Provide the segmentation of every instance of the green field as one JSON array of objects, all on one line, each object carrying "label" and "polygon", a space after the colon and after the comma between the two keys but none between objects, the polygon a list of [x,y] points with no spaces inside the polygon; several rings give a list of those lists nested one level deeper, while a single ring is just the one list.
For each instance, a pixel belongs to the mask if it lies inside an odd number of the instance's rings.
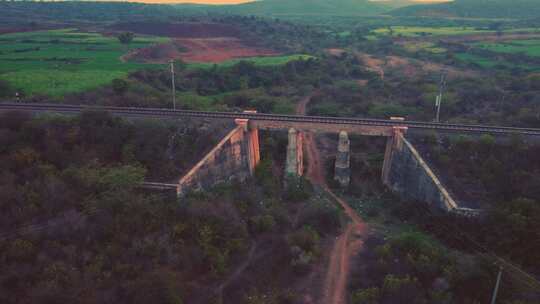
[{"label": "green field", "polygon": [[[316,58],[310,55],[300,54],[296,54],[294,55],[277,56],[259,57],[251,57],[239,59],[228,60],[216,65],[220,67],[230,67],[242,61],[246,61],[251,62],[257,66],[267,66],[282,65],[287,63],[291,61],[302,60],[306,60],[310,58]],[[212,63],[190,63],[187,68],[211,68],[217,64]]]},{"label": "green field", "polygon": [[475,43],[473,46],[488,50],[501,53],[521,53],[533,57],[540,57],[540,40],[511,40],[513,41],[495,42],[487,42]]},{"label": "green field", "polygon": [[[28,96],[37,95],[47,95],[57,97],[67,94],[93,89],[110,83],[113,79],[126,77],[129,73],[142,68],[159,68],[161,65],[124,62],[121,57],[131,50],[148,46],[152,44],[168,42],[168,38],[144,36],[138,36],[127,46],[121,44],[115,36],[104,36],[98,33],[81,32],[74,29],[62,29],[0,35],[0,79],[5,80],[18,91]],[[259,57],[231,60],[218,64],[219,67],[229,67],[243,60],[252,62],[256,65],[260,66],[281,65],[293,60],[298,60],[312,58],[307,55],[289,55],[287,56]],[[191,68],[210,68],[215,65],[211,63],[194,63],[187,66]]]},{"label": "green field", "polygon": [[523,64],[519,64],[503,61],[498,61],[488,58],[477,55],[465,53],[459,53],[454,55],[460,61],[468,63],[475,64],[483,68],[491,69],[499,67],[508,68],[518,68],[529,71],[539,71],[540,67],[531,66]]},{"label": "green field", "polygon": [[131,49],[140,48],[156,43],[166,42],[169,38],[147,37],[136,37],[128,47],[120,44],[116,37],[102,35],[98,33],[79,32],[74,29],[62,29],[60,30],[40,31],[0,35],[0,78],[9,82],[13,87],[27,95],[43,94],[53,96],[60,96],[66,94],[95,88],[110,83],[111,79],[126,77],[128,73],[149,65],[121,61],[121,56]]},{"label": "green field", "polygon": [[457,35],[461,35],[483,33],[489,33],[494,31],[483,30],[479,30],[473,27],[432,27],[400,26],[391,26],[393,27],[377,28],[371,32],[377,35],[389,35],[391,31],[393,36],[415,37],[428,36],[436,36]]},{"label": "green field", "polygon": [[435,43],[429,42],[408,41],[403,45],[406,50],[410,52],[415,53],[419,51],[424,51],[435,54],[439,54],[444,53],[448,50],[444,49],[446,48],[438,47]]}]

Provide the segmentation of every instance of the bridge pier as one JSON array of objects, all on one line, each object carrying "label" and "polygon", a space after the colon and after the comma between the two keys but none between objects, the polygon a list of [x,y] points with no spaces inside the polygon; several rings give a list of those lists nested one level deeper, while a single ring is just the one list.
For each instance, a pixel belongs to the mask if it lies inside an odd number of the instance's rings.
[{"label": "bridge pier", "polygon": [[[243,128],[245,134],[245,138],[247,149],[247,157],[250,174],[253,176],[255,171],[256,166],[260,163],[260,156],[259,137],[258,128],[250,125],[248,119],[235,119],[235,123],[239,126]],[[249,113],[253,113],[250,110]]]},{"label": "bridge pier", "polygon": [[286,165],[285,170],[286,176],[290,176],[299,177],[303,175],[303,134],[295,129],[291,128],[288,133],[288,143],[287,150]]},{"label": "bridge pier", "polygon": [[350,182],[350,143],[347,131],[340,131],[339,136],[338,149],[335,164],[334,180],[339,183],[340,186],[344,188],[349,186]]}]

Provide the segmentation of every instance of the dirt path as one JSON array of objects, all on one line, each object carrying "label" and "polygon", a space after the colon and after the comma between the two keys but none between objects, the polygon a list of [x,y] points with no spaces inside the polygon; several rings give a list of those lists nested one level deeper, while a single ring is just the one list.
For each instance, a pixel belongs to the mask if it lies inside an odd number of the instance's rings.
[{"label": "dirt path", "polygon": [[237,279],[250,265],[252,262],[254,258],[257,247],[257,243],[252,243],[251,247],[249,251],[247,259],[240,265],[239,265],[233,273],[221,284],[217,287],[215,293],[218,294],[222,295],[224,289]]},{"label": "dirt path", "polygon": [[240,277],[243,273],[253,262],[255,258],[255,254],[257,250],[257,243],[252,241],[248,255],[245,261],[238,265],[233,273],[229,275],[227,279],[220,284],[214,287],[210,288],[208,292],[201,298],[192,302],[196,304],[201,304],[208,303],[212,298],[217,296],[218,298],[223,299],[223,293],[224,289],[228,287],[232,283]]},{"label": "dirt path", "polygon": [[[324,168],[322,159],[313,133],[309,132],[304,132],[304,142],[307,155],[309,161],[306,174],[308,179],[314,184],[319,186],[325,190],[334,200],[340,204],[352,221],[347,226],[343,233],[336,240],[331,251],[329,262],[324,281],[323,297],[319,303],[322,304],[345,304],[347,301],[346,293],[348,277],[350,272],[350,266],[351,258],[360,250],[363,243],[361,236],[365,235],[367,226],[351,207],[343,200],[334,194],[327,186],[324,176]],[[297,106],[297,114],[305,114],[308,104],[315,93],[310,96],[303,98]]]}]

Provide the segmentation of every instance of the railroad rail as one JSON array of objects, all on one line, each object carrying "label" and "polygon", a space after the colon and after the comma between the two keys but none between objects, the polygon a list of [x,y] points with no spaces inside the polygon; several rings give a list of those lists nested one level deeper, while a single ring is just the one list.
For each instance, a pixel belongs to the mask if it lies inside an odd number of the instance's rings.
[{"label": "railroad rail", "polygon": [[57,113],[76,114],[81,112],[90,110],[111,112],[113,114],[121,116],[150,117],[175,118],[176,117],[194,117],[216,119],[246,119],[264,121],[275,121],[304,123],[354,125],[359,126],[394,127],[406,127],[410,129],[442,131],[464,133],[510,134],[516,134],[530,136],[540,136],[540,129],[468,124],[456,124],[410,121],[358,118],[315,116],[290,115],[257,113],[249,112],[215,112],[184,110],[177,110],[161,108],[122,107],[106,106],[69,105],[55,104],[23,103],[0,103],[0,111],[56,112]]}]

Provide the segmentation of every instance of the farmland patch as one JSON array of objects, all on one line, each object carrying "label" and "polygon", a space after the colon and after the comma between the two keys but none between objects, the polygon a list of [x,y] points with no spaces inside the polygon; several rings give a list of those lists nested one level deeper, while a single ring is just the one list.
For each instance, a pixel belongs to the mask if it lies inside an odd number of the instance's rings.
[{"label": "farmland patch", "polygon": [[402,43],[403,47],[408,51],[412,53],[417,53],[415,52],[423,51],[435,54],[439,54],[444,53],[446,52],[446,48],[438,47],[435,43],[431,42],[423,41],[406,41]]},{"label": "farmland patch", "polygon": [[72,93],[95,88],[110,83],[111,79],[126,77],[128,73],[144,67],[150,66],[137,63],[124,63],[119,58],[127,51],[145,47],[157,43],[167,42],[168,38],[138,36],[128,45],[123,45],[114,37],[108,37],[94,32],[81,32],[74,29],[55,30],[18,33],[0,35],[0,79],[6,80],[18,91],[28,95],[43,94],[53,96],[61,96],[67,93]]},{"label": "farmland patch", "polygon": [[476,47],[500,53],[508,53],[512,54],[515,53],[519,53],[534,57],[540,57],[540,40],[510,40],[512,41],[494,42],[484,42],[472,44]]},{"label": "farmland patch", "polygon": [[[230,67],[242,61],[250,62],[257,66],[271,66],[282,65],[287,63],[291,61],[303,60],[307,60],[314,57],[310,55],[302,54],[292,54],[294,55],[274,56],[251,57],[236,59],[229,60],[219,63],[219,67]],[[214,63],[210,63],[193,63],[188,66],[194,68],[210,68],[214,66]]]}]

